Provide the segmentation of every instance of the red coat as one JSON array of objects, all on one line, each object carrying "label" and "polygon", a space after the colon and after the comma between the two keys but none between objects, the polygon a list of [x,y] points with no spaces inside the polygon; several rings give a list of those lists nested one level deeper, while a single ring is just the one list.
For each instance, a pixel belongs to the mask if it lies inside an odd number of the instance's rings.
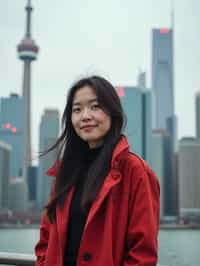
[{"label": "red coat", "polygon": [[[104,182],[100,191],[89,212],[82,236],[77,262],[77,266],[156,266],[157,262],[158,248],[157,240],[159,224],[159,185],[157,179],[144,160],[129,152],[129,146],[125,137],[122,137],[115,149],[113,155],[111,169]],[[36,266],[63,266],[63,260],[65,248],[67,244],[67,226],[70,204],[74,191],[73,187],[67,197],[63,208],[56,208],[56,222],[51,224],[45,214],[43,215],[40,230],[40,239],[35,248],[37,259]],[[48,171],[50,175],[56,175],[56,166]]]}]

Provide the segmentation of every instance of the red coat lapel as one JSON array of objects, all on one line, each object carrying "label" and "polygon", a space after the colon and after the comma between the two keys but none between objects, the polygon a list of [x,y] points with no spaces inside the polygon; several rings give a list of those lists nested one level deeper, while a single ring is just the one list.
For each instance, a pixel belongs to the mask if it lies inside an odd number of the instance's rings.
[{"label": "red coat lapel", "polygon": [[97,197],[93,203],[88,215],[84,230],[85,230],[88,225],[94,216],[97,211],[100,207],[102,203],[113,186],[114,186],[119,183],[121,179],[121,175],[118,171],[114,170],[112,170],[108,175],[105,180],[103,184]]}]

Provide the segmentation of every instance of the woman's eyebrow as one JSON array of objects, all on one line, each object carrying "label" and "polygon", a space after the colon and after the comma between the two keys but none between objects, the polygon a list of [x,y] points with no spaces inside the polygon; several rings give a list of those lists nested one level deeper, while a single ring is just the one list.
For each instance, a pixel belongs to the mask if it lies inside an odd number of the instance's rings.
[{"label": "woman's eyebrow", "polygon": [[[88,99],[87,103],[91,103],[99,101],[96,99],[98,98],[94,98],[89,100]],[[76,105],[81,105],[81,102],[75,102],[72,104],[73,106],[75,105],[78,106]]]}]

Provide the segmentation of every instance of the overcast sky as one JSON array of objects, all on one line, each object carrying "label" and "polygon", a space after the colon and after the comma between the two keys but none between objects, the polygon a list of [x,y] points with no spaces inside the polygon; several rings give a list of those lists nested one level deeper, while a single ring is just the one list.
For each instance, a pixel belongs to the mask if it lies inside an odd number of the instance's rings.
[{"label": "overcast sky", "polygon": [[[58,108],[62,114],[68,87],[72,82],[80,76],[94,73],[103,75],[115,85],[135,85],[139,66],[147,72],[148,86],[151,87],[151,31],[153,27],[170,27],[170,0],[61,0],[57,1],[41,0],[32,0],[34,11],[32,15],[32,37],[40,47],[40,52],[37,61],[32,64],[32,115],[33,151],[38,150],[38,133],[40,118],[45,107]],[[178,136],[195,135],[195,123],[194,104],[195,94],[200,88],[200,0],[175,0],[174,6],[175,12],[175,108],[178,119]],[[17,59],[16,46],[24,36],[25,28],[25,10],[26,0],[0,0],[0,97],[7,96],[12,92],[22,93],[22,62]]]}]

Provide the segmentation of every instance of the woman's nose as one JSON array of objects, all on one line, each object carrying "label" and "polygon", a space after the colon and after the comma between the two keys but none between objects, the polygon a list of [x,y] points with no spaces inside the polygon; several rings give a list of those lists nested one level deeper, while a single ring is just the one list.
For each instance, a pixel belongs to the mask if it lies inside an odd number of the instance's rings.
[{"label": "woman's nose", "polygon": [[91,113],[89,109],[87,108],[85,108],[82,112],[82,119],[90,119],[91,117]]}]

